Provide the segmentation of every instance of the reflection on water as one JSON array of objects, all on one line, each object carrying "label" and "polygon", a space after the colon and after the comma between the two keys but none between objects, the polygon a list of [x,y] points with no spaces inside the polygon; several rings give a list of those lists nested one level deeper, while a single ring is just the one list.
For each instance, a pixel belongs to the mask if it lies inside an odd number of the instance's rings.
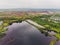
[{"label": "reflection on water", "polygon": [[13,23],[12,25],[8,26],[8,31],[5,33],[7,34],[2,40],[0,43],[0,45],[49,45],[49,44],[52,39],[56,39],[53,37],[48,37],[47,35],[47,37],[43,34],[41,34],[39,30],[36,29],[36,28],[24,21],[25,22],[19,23]]},{"label": "reflection on water", "polygon": [[55,44],[56,45],[60,45],[60,40]]}]

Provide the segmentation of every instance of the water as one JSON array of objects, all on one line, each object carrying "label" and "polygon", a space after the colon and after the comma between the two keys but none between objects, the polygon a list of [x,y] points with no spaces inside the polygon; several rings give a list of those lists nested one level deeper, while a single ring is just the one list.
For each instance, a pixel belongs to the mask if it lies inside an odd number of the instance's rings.
[{"label": "water", "polygon": [[55,44],[56,45],[60,45],[60,40]]},{"label": "water", "polygon": [[52,36],[52,37],[47,36],[47,37],[43,34],[41,34],[41,33],[38,29],[24,21],[21,23],[13,23],[12,25],[8,26],[8,31],[6,32],[6,36],[4,37],[3,38],[0,43],[0,45],[49,45],[51,40],[56,38]]}]

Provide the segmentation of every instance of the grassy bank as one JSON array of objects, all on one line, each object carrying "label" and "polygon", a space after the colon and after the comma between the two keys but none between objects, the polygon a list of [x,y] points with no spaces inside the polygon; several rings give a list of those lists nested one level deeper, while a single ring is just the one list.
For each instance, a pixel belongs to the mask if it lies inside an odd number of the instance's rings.
[{"label": "grassy bank", "polygon": [[56,45],[54,44],[58,41],[55,40],[52,40],[49,45]]},{"label": "grassy bank", "polygon": [[32,17],[34,18],[30,19],[37,23],[45,27],[45,30],[52,31],[56,32],[58,34],[54,35],[59,39],[60,39],[60,22],[58,23],[53,22],[50,18],[50,16],[46,16],[46,14],[44,18],[44,16]]}]

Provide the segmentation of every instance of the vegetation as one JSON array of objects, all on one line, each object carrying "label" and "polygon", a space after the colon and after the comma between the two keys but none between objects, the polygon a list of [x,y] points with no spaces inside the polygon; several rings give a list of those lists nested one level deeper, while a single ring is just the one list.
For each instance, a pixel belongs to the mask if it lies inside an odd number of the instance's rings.
[{"label": "vegetation", "polygon": [[43,30],[52,31],[56,32],[56,35],[55,35],[60,41],[60,22],[58,23],[53,22],[50,18],[52,16],[50,15],[41,15],[43,16],[34,17],[30,20],[32,20],[41,25],[45,27],[45,29]]},{"label": "vegetation", "polygon": [[[13,23],[17,22],[18,23],[23,21],[27,19],[30,19],[33,20],[35,22],[45,27],[44,29],[36,27],[41,31],[41,33],[44,33],[46,36],[49,35],[47,31],[53,31],[56,32],[56,35],[53,36],[57,37],[58,40],[60,40],[60,22],[57,23],[54,22],[55,20],[53,21],[53,19],[50,19],[52,15],[35,15],[35,16],[32,15],[32,16],[31,15],[24,15],[24,16],[9,16],[7,15],[7,18],[6,15],[5,16],[4,15],[0,15],[0,21],[3,21],[3,24],[2,25],[0,25],[0,39],[2,37],[5,35],[5,33],[7,31],[7,28],[4,28],[12,24]],[[54,45],[54,44],[56,41],[53,40],[53,41],[51,41],[50,45]],[[4,17],[3,17],[4,16]],[[55,16],[56,17],[56,16]]]},{"label": "vegetation", "polygon": [[55,45],[56,41],[57,40],[52,40],[50,43],[50,45]]},{"label": "vegetation", "polygon": [[60,39],[60,33],[59,35],[58,33],[54,36],[58,38],[59,41]]},{"label": "vegetation", "polygon": [[[0,15],[0,21],[2,21],[2,24],[0,25],[0,38],[2,38],[5,35],[5,33],[8,29],[7,28],[4,28],[12,24],[12,23],[15,23],[15,22],[22,22],[24,20],[22,17],[17,17],[17,16],[10,16],[10,17],[6,17],[6,15],[5,16],[4,15]],[[2,16],[2,17],[1,17]],[[4,16],[4,17],[3,17]]]}]

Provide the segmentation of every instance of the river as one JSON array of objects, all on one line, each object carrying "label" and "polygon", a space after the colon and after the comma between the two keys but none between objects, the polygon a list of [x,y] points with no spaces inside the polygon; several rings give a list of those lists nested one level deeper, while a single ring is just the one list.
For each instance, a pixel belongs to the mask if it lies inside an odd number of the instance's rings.
[{"label": "river", "polygon": [[3,37],[0,43],[0,45],[49,45],[51,40],[54,40],[55,38],[53,35],[52,37],[46,36],[39,31],[38,29],[28,23],[24,21],[21,23],[14,23],[6,28],[8,28],[8,31],[6,32],[6,36]]}]

